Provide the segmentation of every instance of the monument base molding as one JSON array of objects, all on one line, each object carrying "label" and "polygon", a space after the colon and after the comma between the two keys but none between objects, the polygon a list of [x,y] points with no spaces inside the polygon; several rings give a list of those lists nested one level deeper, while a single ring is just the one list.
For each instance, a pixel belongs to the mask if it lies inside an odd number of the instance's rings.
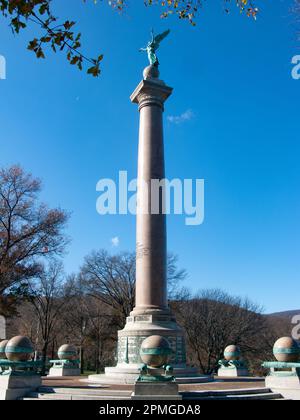
[{"label": "monument base molding", "polygon": [[182,396],[178,392],[178,384],[175,382],[165,382],[167,383],[161,382],[156,383],[148,382],[136,382],[134,387],[134,391],[131,396],[131,400],[182,400]]}]

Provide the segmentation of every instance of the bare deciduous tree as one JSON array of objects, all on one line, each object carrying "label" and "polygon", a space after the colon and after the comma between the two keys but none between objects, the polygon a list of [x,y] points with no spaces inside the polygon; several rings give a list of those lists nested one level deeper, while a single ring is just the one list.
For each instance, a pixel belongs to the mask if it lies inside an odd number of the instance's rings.
[{"label": "bare deciduous tree", "polygon": [[11,291],[11,287],[17,287],[23,282],[35,276],[41,269],[41,260],[45,257],[49,257],[62,253],[67,241],[62,232],[68,217],[66,213],[59,209],[50,209],[44,204],[38,205],[38,195],[41,189],[40,181],[27,174],[18,166],[13,166],[7,169],[0,170],[0,296]]},{"label": "bare deciduous tree", "polygon": [[53,340],[56,327],[63,312],[66,301],[71,300],[72,289],[68,287],[64,284],[64,277],[62,263],[57,261],[51,261],[48,267],[38,274],[38,276],[29,282],[27,297],[28,301],[32,306],[34,310],[34,314],[38,321],[38,330],[37,337],[41,337],[42,343],[40,344],[43,364],[43,373],[44,373],[49,346]]},{"label": "bare deciduous tree", "polygon": [[[133,309],[135,301],[135,254],[131,253],[124,253],[116,255],[110,255],[104,249],[99,251],[95,251],[86,257],[80,273],[80,278],[86,293],[93,296],[114,309],[119,328],[123,327],[126,318]],[[171,254],[168,257],[167,267],[169,296],[172,300],[178,295],[179,283],[186,278],[186,271],[182,269],[177,269],[177,257]]]},{"label": "bare deciduous tree", "polygon": [[99,304],[99,300],[92,296],[86,295],[81,282],[75,275],[68,279],[68,287],[74,291],[75,296],[65,304],[63,313],[61,315],[61,320],[60,324],[63,331],[65,339],[78,346],[80,359],[81,372],[84,373],[85,363],[85,354],[86,350],[90,355],[92,348],[94,351],[94,363],[95,369],[98,373],[105,364],[107,354],[105,350],[111,351],[111,342],[114,345],[117,330],[115,320],[110,307],[103,303]]},{"label": "bare deciduous tree", "polygon": [[258,341],[265,332],[267,327],[265,319],[261,314],[261,308],[247,299],[231,296],[221,290],[217,289],[215,290],[205,290],[201,292],[194,297],[178,304],[176,310],[178,319],[186,332],[187,341],[191,358],[191,362],[199,366],[204,373],[211,373],[216,370],[218,360],[222,358],[224,349],[228,344],[236,344],[242,347],[244,355],[259,352]]},{"label": "bare deciduous tree", "polygon": [[117,315],[119,329],[122,328],[125,320],[134,306],[135,292],[135,259],[133,254],[126,253],[110,256],[107,251],[101,250],[93,252],[86,257],[80,273],[80,281],[87,294],[91,295],[112,308]]},{"label": "bare deciduous tree", "polygon": [[178,256],[169,252],[167,260],[167,275],[168,297],[169,301],[180,300],[185,296],[187,292],[186,289],[181,287],[180,284],[182,282],[187,278],[187,271],[184,269],[178,269]]},{"label": "bare deciduous tree", "polygon": [[[223,350],[229,344],[238,344],[241,348],[251,372],[262,375],[267,373],[260,367],[263,361],[272,360],[272,348],[275,340],[281,336],[290,335],[291,325],[289,318],[261,315],[261,308],[245,299],[230,296],[220,290],[204,290],[194,297],[184,290],[172,304],[173,311],[186,332],[187,344],[187,354],[189,362],[200,367],[203,372],[208,373],[215,371],[219,359],[223,358]],[[119,320],[115,313],[113,308],[97,298],[87,295],[77,276],[71,276],[67,282],[67,289],[72,290],[72,295],[64,293],[54,293],[57,297],[53,302],[55,308],[61,308],[51,331],[48,348],[48,355],[55,356],[58,347],[64,343],[73,343],[79,348],[82,362],[82,369],[101,371],[104,367],[115,363],[115,349]],[[23,302],[19,308],[20,315],[13,324],[13,335],[22,334],[28,335],[40,350],[43,346],[43,333],[37,313],[41,309],[28,302]],[[43,297],[50,293],[40,290],[39,295],[45,305]],[[40,313],[42,319],[47,311]]]}]

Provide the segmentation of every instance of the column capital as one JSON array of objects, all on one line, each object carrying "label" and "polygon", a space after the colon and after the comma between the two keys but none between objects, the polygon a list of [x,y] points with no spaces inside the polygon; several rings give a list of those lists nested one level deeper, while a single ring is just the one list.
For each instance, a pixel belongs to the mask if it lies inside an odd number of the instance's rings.
[{"label": "column capital", "polygon": [[130,97],[131,102],[139,104],[139,111],[142,107],[152,105],[161,107],[163,109],[164,102],[168,99],[168,97],[172,94],[173,88],[170,87],[164,84],[164,82],[155,79],[153,80],[142,80],[136,88]]}]

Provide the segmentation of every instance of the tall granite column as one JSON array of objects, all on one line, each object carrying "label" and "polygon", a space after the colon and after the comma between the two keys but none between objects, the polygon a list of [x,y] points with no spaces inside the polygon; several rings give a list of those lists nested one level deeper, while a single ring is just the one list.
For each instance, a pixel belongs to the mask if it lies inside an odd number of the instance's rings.
[{"label": "tall granite column", "polygon": [[137,215],[136,220],[136,305],[128,318],[124,329],[118,333],[118,366],[125,365],[138,368],[141,362],[139,353],[142,341],[148,336],[156,334],[163,335],[169,341],[174,353],[172,362],[174,366],[185,367],[185,344],[182,330],[177,324],[168,307],[167,296],[167,253],[166,216],[163,211],[163,189],[159,188],[159,194],[155,194],[151,187],[151,180],[162,181],[165,177],[163,129],[163,119],[164,103],[172,93],[172,89],[159,79],[159,72],[157,66],[147,66],[143,73],[143,78],[131,96],[131,102],[138,104],[140,121],[138,155]]},{"label": "tall granite column", "polygon": [[155,311],[167,311],[166,260],[167,256],[166,235],[166,216],[163,212],[163,189],[152,190],[151,185],[152,180],[162,181],[165,177],[163,130],[163,117],[164,103],[171,94],[173,90],[152,76],[159,75],[156,67],[150,66],[144,70],[144,78],[131,96],[131,101],[138,104],[140,116],[138,163],[136,234],[136,304],[133,314],[151,313]]},{"label": "tall granite column", "polygon": [[124,329],[118,332],[118,343],[117,366],[105,368],[105,375],[91,375],[90,379],[105,382],[134,382],[139,373],[141,363],[140,352],[141,345],[144,339],[152,335],[162,335],[168,340],[173,351],[173,355],[170,362],[173,366],[176,376],[190,376],[197,375],[197,370],[186,366],[185,342],[182,329],[179,327],[169,309],[167,301],[167,272],[166,217],[162,210],[163,204],[163,193],[161,188],[159,195],[151,193],[151,180],[159,181],[165,178],[163,131],[163,117],[164,103],[172,93],[172,89],[159,79],[159,72],[156,65],[145,67],[143,78],[131,96],[131,102],[138,104],[140,120],[138,162],[138,182],[136,232],[136,304],[126,321]]}]

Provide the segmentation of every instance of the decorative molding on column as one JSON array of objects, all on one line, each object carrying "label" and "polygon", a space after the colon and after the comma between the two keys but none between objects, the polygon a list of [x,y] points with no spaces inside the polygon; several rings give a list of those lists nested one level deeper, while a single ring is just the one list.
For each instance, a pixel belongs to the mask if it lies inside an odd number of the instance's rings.
[{"label": "decorative molding on column", "polygon": [[157,79],[153,79],[149,80],[142,80],[137,87],[131,96],[130,95],[131,102],[139,104],[139,111],[145,106],[158,106],[164,110],[164,103],[168,98],[172,94],[173,88],[166,85],[161,81]]}]

